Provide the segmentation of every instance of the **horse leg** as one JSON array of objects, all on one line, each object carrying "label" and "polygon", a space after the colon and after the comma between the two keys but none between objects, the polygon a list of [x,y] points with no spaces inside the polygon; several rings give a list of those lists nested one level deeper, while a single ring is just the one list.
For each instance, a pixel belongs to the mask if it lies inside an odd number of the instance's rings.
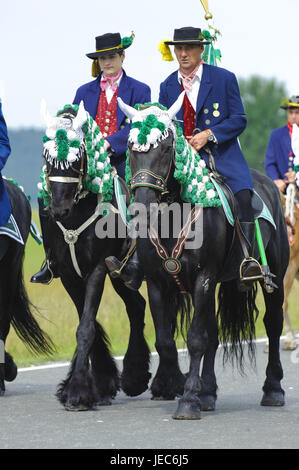
[{"label": "horse leg", "polygon": [[[204,355],[208,350],[209,339],[208,334],[208,321],[209,317],[214,310],[213,306],[215,303],[215,284],[212,282],[208,288],[205,282],[206,278],[203,274],[197,278],[193,299],[194,309],[194,313],[191,325],[187,335],[187,345],[190,356],[190,366],[188,375],[185,383],[183,396],[179,401],[178,406],[173,418],[182,420],[193,419],[200,419],[200,414],[201,406],[200,395],[203,394],[203,403],[206,392],[202,385],[202,381],[199,375],[201,361]],[[216,383],[212,381],[212,388],[213,392],[209,391],[208,395],[209,399],[207,401],[215,405],[215,395]],[[213,401],[213,394],[214,396],[214,404]],[[207,381],[207,375],[205,377]]]},{"label": "horse leg", "polygon": [[157,372],[150,387],[152,395],[152,399],[165,400],[173,400],[177,395],[181,395],[184,389],[185,377],[182,373],[179,367],[177,350],[174,338],[174,331],[175,331],[170,312],[166,312],[164,308],[163,295],[160,289],[152,280],[147,280],[150,307],[156,334],[156,341],[155,346],[159,356],[159,364]]},{"label": "horse leg", "polygon": [[296,264],[291,260],[288,267],[284,280],[284,300],[283,309],[285,324],[286,337],[283,349],[286,350],[292,350],[296,349],[296,339],[294,331],[291,322],[288,311],[288,297],[292,288],[295,277],[296,276],[297,268]]},{"label": "horse leg", "polygon": [[[80,322],[76,332],[77,342],[77,350],[70,369],[67,379],[58,387],[57,397],[67,410],[75,411],[86,410],[91,408],[99,402],[102,402],[105,395],[105,401],[110,390],[116,393],[114,385],[115,380],[110,375],[110,364],[114,362],[108,351],[107,344],[107,339],[102,328],[95,321],[96,316],[103,290],[105,277],[105,268],[102,266],[98,266],[89,277],[85,287],[74,284],[73,279],[67,281],[62,275],[62,281],[66,289],[70,295],[76,306],[79,314]],[[106,382],[99,391],[99,374],[101,373]],[[91,355],[92,369],[92,373],[90,373],[89,366],[89,354]],[[101,367],[96,365],[99,359],[102,361]],[[102,354],[100,358],[95,357],[98,353]]]},{"label": "horse leg", "polygon": [[[0,396],[3,396],[5,392],[5,381],[11,382],[16,378],[17,374],[17,367],[12,358],[10,354],[5,351],[5,342],[9,332],[10,326],[10,316],[7,310],[6,303],[7,305],[6,298],[9,292],[9,287],[7,281],[7,272],[3,272],[1,269],[0,282],[1,282],[0,297],[0,363]],[[0,249],[0,257],[3,258],[4,254],[3,245],[7,246],[3,240],[1,240]],[[5,237],[7,242],[8,243],[7,237]],[[4,237],[0,237],[2,239]]]},{"label": "horse leg", "polygon": [[284,392],[280,384],[283,377],[283,372],[280,360],[280,338],[283,327],[283,307],[282,309],[284,293],[283,284],[282,281],[277,289],[271,294],[268,294],[263,288],[263,292],[266,306],[266,312],[264,318],[264,322],[269,342],[269,347],[268,364],[266,370],[266,379],[263,388],[264,394],[261,403],[264,406],[283,406],[285,402],[284,397]]},{"label": "horse leg", "polygon": [[130,334],[128,348],[123,361],[123,370],[121,376],[121,389],[129,396],[136,396],[147,390],[149,380],[152,376],[149,372],[150,355],[150,351],[144,336],[144,327],[145,307],[146,303],[144,299],[138,292],[127,288],[122,281],[115,279],[111,279],[113,286],[115,290],[125,303],[130,325]]},{"label": "horse leg", "polygon": [[199,395],[201,411],[214,411],[216,403],[217,395],[217,385],[215,371],[215,358],[216,352],[218,348],[219,343],[218,338],[218,325],[216,320],[215,311],[215,301],[213,307],[213,308],[207,320],[207,331],[209,340],[207,348],[203,358],[203,364],[201,376],[202,382],[202,389]]}]

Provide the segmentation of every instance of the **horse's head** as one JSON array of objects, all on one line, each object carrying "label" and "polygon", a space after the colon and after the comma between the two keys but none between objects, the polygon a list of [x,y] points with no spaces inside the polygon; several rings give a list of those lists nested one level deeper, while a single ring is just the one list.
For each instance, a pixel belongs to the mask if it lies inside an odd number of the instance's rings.
[{"label": "horse's head", "polygon": [[135,195],[135,199],[141,201],[137,194],[140,188],[146,188],[148,193],[152,199],[156,199],[157,192],[159,196],[167,191],[167,182],[169,177],[175,151],[176,127],[173,120],[182,105],[184,94],[183,92],[178,99],[169,110],[158,104],[152,104],[148,106],[140,105],[137,110],[124,103],[120,98],[118,98],[119,106],[132,122],[132,127],[129,134],[128,144],[129,154],[129,166],[131,174],[130,187]]},{"label": "horse's head", "polygon": [[57,220],[61,220],[69,215],[73,207],[86,192],[101,193],[107,191],[107,183],[111,183],[111,167],[109,157],[104,146],[104,140],[98,126],[85,109],[82,101],[79,106],[66,105],[54,118],[47,112],[45,102],[43,102],[41,111],[47,127],[43,140],[44,144],[43,154],[45,163],[41,177],[42,181],[39,185],[40,192],[39,197],[43,197],[49,208],[50,214]]},{"label": "horse's head", "polygon": [[135,196],[135,201],[148,205],[158,199],[172,187],[175,194],[180,191],[180,199],[185,202],[197,203],[205,207],[219,206],[221,204],[213,184],[210,180],[209,172],[205,162],[201,155],[194,150],[187,141],[179,124],[175,118],[183,103],[185,91],[168,110],[157,103],[146,106],[139,106],[137,110],[125,104],[118,97],[119,105],[123,111],[132,122],[132,126],[129,136],[129,156],[127,170],[127,182]]}]

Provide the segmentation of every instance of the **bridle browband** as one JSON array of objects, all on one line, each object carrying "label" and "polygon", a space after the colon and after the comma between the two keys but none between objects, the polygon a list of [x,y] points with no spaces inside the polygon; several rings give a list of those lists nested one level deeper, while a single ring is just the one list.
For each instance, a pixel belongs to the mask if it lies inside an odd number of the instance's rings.
[{"label": "bridle browband", "polygon": [[[170,175],[172,164],[175,158],[175,139],[173,139],[173,155],[170,160],[168,169],[167,174],[165,178],[157,174],[150,170],[146,169],[140,169],[132,176],[131,180],[130,189],[133,194],[136,188],[141,187],[147,187],[159,192],[159,200],[161,197],[169,192],[167,188],[167,183]],[[129,158],[131,159],[132,150],[141,152],[132,146],[129,150]]]},{"label": "bridle browband", "polygon": [[[78,177],[60,176],[51,176],[51,172],[45,172],[45,176],[48,183],[48,187],[50,188],[50,182],[63,183],[67,183],[72,184],[77,183],[77,187],[76,192],[74,198],[74,203],[77,204],[80,199],[86,196],[87,191],[82,191],[83,187],[84,168],[85,152],[82,144],[79,153],[81,161],[80,169],[78,170],[72,167],[70,163],[71,170],[78,174]],[[46,153],[44,156],[47,161]]]}]

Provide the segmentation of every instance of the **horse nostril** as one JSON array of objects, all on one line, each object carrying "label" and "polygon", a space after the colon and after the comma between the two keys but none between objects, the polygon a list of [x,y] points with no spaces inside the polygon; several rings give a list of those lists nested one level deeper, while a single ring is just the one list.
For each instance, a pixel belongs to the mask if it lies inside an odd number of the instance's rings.
[{"label": "horse nostril", "polygon": [[70,211],[69,209],[64,209],[60,208],[50,207],[50,214],[54,219],[56,221],[61,221],[66,218],[69,215]]}]

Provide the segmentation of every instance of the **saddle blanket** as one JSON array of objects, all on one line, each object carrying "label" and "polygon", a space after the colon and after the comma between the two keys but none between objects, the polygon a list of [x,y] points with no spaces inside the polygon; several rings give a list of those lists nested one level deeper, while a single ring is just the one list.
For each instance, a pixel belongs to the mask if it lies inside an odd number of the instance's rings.
[{"label": "saddle blanket", "polygon": [[[228,201],[221,187],[215,180],[212,176],[211,179],[215,187],[221,201],[225,214],[230,225],[234,226],[234,218]],[[276,225],[272,216],[267,206],[258,193],[254,190],[254,192],[257,198],[259,198],[262,204],[262,208],[260,212],[257,216],[256,219],[262,218],[266,220],[270,223],[271,223],[275,230],[276,230]]]},{"label": "saddle blanket", "polygon": [[[16,221],[13,215],[11,214],[8,221],[6,225],[0,227],[0,235],[4,235],[8,236],[16,241],[21,244],[24,245],[24,241]],[[33,221],[31,221],[30,229],[30,233],[37,243],[40,245],[42,244],[42,238],[40,234],[38,229]]]}]

